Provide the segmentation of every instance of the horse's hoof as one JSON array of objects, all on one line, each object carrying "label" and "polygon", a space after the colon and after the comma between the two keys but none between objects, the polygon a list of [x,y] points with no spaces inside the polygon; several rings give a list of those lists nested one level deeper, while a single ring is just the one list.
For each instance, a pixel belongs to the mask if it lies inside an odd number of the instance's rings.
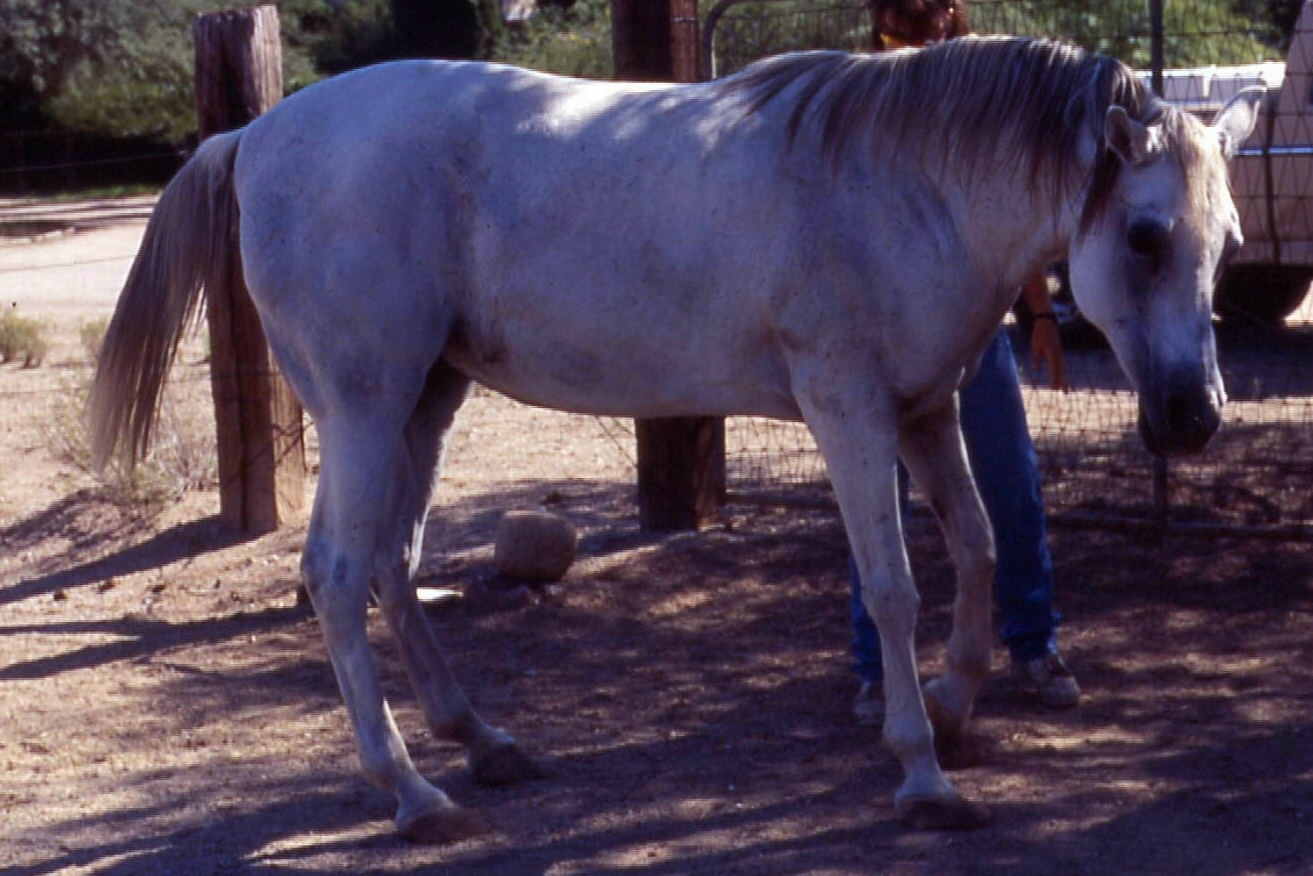
[{"label": "horse's hoof", "polygon": [[488,826],[477,816],[449,802],[412,814],[398,814],[396,824],[398,834],[408,841],[427,844],[444,844],[462,841],[488,832]]},{"label": "horse's hoof", "polygon": [[499,786],[546,778],[546,772],[520,750],[514,743],[495,748],[471,763],[474,781],[484,785]]},{"label": "horse's hoof", "polygon": [[979,765],[983,759],[977,738],[969,730],[942,732],[935,730],[935,751],[937,760],[942,768],[949,771],[965,769]]},{"label": "horse's hoof", "polygon": [[942,769],[950,771],[961,770],[977,766],[981,763],[983,759],[976,741],[970,734],[963,734],[946,740],[941,740],[937,738],[935,748],[938,761]]},{"label": "horse's hoof", "polygon": [[967,724],[955,720],[940,700],[935,684],[931,682],[924,690],[924,702],[934,735],[936,757],[942,768],[949,770],[963,769],[978,765],[981,761],[980,752]]},{"label": "horse's hoof", "polygon": [[992,815],[985,805],[970,802],[955,795],[948,798],[930,798],[901,800],[896,805],[896,814],[900,823],[913,830],[968,830],[981,828],[992,822]]},{"label": "horse's hoof", "polygon": [[923,689],[923,698],[928,718],[937,737],[941,735],[957,735],[962,729],[963,721],[955,717],[943,701],[942,697],[940,679],[935,679],[925,685]]}]

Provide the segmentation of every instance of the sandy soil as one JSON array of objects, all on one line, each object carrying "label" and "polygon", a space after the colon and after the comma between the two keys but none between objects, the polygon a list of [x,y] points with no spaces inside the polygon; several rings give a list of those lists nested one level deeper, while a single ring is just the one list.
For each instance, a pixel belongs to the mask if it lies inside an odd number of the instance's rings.
[{"label": "sandy soil", "polygon": [[[974,834],[910,834],[891,819],[898,767],[875,733],[850,722],[843,533],[830,514],[730,506],[720,524],[699,533],[654,538],[637,531],[627,441],[595,420],[562,418],[480,395],[465,408],[430,530],[423,579],[465,594],[431,616],[478,709],[514,734],[551,776],[507,790],[473,784],[460,751],[427,737],[377,617],[372,626],[402,728],[423,771],[495,827],[486,837],[443,848],[411,846],[391,833],[391,801],[360,777],[341,702],[313,619],[295,600],[301,526],[249,541],[220,529],[213,490],[192,491],[151,514],[113,502],[58,449],[67,393],[88,368],[78,326],[111,310],[148,203],[102,203],[80,220],[85,230],[0,245],[2,300],[54,324],[55,347],[42,368],[0,367],[0,740],[0,867],[5,874],[437,873],[521,874],[1303,874],[1313,870],[1313,548],[1306,544],[1137,537],[1064,528],[1053,533],[1066,652],[1087,694],[1077,711],[1041,710],[1008,679],[1002,652],[977,708],[982,764],[954,775],[965,794],[992,804],[996,823]],[[501,511],[547,505],[582,528],[580,560],[560,584],[541,590],[508,587],[491,574],[489,541]],[[946,631],[952,577],[932,528],[917,523],[910,542],[926,602],[920,640],[924,673],[934,673]],[[188,358],[179,377],[204,385],[204,365]],[[0,219],[20,214],[19,204],[3,203]]]}]

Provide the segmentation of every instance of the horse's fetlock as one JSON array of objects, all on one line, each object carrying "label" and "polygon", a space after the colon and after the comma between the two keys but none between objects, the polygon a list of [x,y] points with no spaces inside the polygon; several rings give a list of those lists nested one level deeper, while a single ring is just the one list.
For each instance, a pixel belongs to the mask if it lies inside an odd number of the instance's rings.
[{"label": "horse's fetlock", "polygon": [[992,667],[991,650],[987,647],[982,649],[978,648],[964,649],[964,653],[957,656],[956,665],[962,675],[971,679],[983,679],[988,675]]},{"label": "horse's fetlock", "polygon": [[929,725],[910,722],[902,723],[886,719],[883,731],[883,739],[901,763],[906,764],[920,757],[925,757],[928,753],[933,760],[933,737],[928,731]]},{"label": "horse's fetlock", "polygon": [[487,727],[473,710],[468,708],[457,714],[433,718],[428,721],[429,729],[435,738],[460,744],[471,750],[477,748],[487,735]]}]

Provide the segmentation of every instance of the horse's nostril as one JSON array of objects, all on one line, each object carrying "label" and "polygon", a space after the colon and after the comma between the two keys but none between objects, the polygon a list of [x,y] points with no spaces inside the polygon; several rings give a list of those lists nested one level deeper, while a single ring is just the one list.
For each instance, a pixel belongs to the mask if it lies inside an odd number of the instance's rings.
[{"label": "horse's nostril", "polygon": [[1182,395],[1175,394],[1167,399],[1165,410],[1165,421],[1169,430],[1178,434],[1184,434],[1189,432],[1194,425],[1202,425],[1202,421],[1194,411],[1194,407]]},{"label": "horse's nostril", "polygon": [[1162,421],[1164,429],[1162,450],[1169,452],[1198,452],[1204,448],[1220,425],[1220,416],[1208,398],[1194,394],[1177,392],[1169,395],[1165,401]]}]

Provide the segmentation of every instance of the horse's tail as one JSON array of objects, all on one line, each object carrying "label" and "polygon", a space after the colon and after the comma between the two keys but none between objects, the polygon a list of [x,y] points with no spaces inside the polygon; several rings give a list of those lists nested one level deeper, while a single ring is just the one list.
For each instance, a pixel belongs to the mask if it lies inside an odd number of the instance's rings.
[{"label": "horse's tail", "polygon": [[203,288],[210,295],[226,294],[225,287],[233,281],[236,258],[238,210],[232,175],[241,132],[233,132],[209,138],[163,191],[152,214],[101,347],[98,367],[87,406],[93,465],[100,471],[117,452],[129,468],[144,456],[150,443],[163,385],[183,335],[198,318]]}]

